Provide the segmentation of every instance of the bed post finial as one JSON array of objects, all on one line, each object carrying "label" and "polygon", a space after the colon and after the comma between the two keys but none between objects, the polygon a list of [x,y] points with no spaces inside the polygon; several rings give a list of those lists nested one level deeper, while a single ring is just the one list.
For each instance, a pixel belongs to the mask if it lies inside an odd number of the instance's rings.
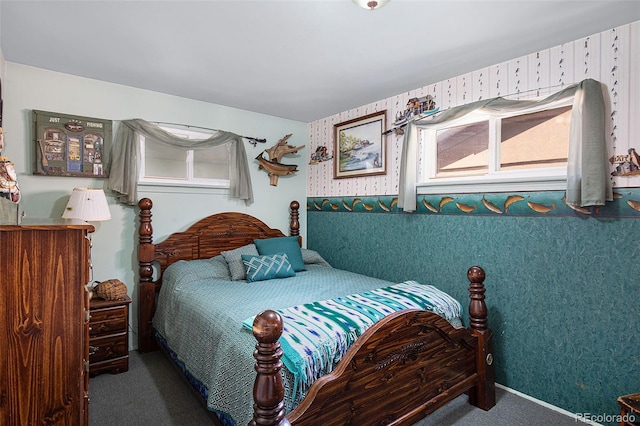
[{"label": "bed post finial", "polygon": [[470,282],[469,290],[470,296],[469,312],[470,320],[470,326],[473,330],[473,334],[477,337],[476,360],[476,370],[478,377],[477,385],[469,391],[469,402],[474,405],[487,411],[495,405],[495,386],[492,344],[492,333],[488,326],[488,312],[484,297],[485,289],[484,283],[485,277],[485,272],[480,266],[472,266],[468,271],[467,275]]},{"label": "bed post finial", "polygon": [[147,352],[155,350],[157,347],[153,334],[152,320],[155,310],[155,285],[153,282],[153,270],[152,263],[154,255],[153,232],[151,221],[151,209],[153,204],[150,198],[142,198],[138,203],[140,210],[139,216],[140,220],[138,233],[139,235],[138,256],[139,270],[139,286],[138,290],[139,300],[138,316],[139,321],[138,330],[138,345],[140,352]]},{"label": "bed post finial", "polygon": [[469,312],[470,318],[470,327],[477,330],[486,330],[488,327],[487,317],[488,313],[485,301],[485,288],[484,284],[485,274],[484,270],[480,267],[476,266],[472,266],[468,271],[467,275],[470,282],[469,290],[470,296]]},{"label": "bed post finial", "polygon": [[139,235],[141,242],[152,243],[151,237],[152,239],[151,213],[151,209],[153,205],[151,199],[147,198],[142,198],[138,203],[140,210],[140,222]]},{"label": "bed post finial", "polygon": [[300,206],[299,202],[294,200],[290,204],[290,236],[299,236],[299,231],[300,227],[299,220],[299,208]]},{"label": "bed post finial", "polygon": [[255,369],[257,373],[253,388],[254,410],[253,420],[248,424],[252,426],[267,425],[290,426],[289,422],[285,419],[284,398],[284,387],[280,371],[283,365],[281,360],[282,350],[278,340],[282,333],[283,327],[282,316],[273,310],[266,310],[257,315],[253,323],[253,334],[258,342],[253,355],[256,360]]}]

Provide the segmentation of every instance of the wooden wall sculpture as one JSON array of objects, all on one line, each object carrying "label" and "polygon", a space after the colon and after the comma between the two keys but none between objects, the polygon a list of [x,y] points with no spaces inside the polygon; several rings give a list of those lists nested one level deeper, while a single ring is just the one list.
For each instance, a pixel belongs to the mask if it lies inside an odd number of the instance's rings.
[{"label": "wooden wall sculpture", "polygon": [[[273,146],[260,153],[255,159],[258,160],[260,169],[264,169],[268,174],[270,178],[270,186],[277,186],[279,176],[289,175],[296,172],[298,166],[294,164],[284,164],[280,162],[283,155],[294,154],[304,147],[304,145],[298,146],[298,147],[287,144],[287,140],[293,135],[288,133]],[[269,158],[267,159],[262,155],[266,152]]]}]

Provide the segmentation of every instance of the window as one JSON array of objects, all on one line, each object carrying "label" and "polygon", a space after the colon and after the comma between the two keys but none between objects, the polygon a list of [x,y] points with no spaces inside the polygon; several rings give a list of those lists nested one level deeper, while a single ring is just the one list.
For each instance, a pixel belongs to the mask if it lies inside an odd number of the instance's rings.
[{"label": "window", "polygon": [[566,173],[569,139],[570,119],[572,107],[569,100],[563,106],[545,109],[496,114],[475,111],[454,122],[444,122],[422,130],[423,156],[419,192],[427,193],[499,191],[516,190],[540,190],[564,188],[566,184]]},{"label": "window", "polygon": [[[176,186],[195,186],[229,188],[229,168],[231,152],[229,144],[211,148],[194,150],[168,145],[147,140],[144,136],[140,136],[141,159],[139,180],[140,184],[150,184]],[[161,127],[166,131],[186,139],[207,139],[211,134],[196,131],[166,127]]]},{"label": "window", "polygon": [[477,122],[443,129],[435,131],[437,151],[437,162],[436,177],[448,177],[485,174],[488,170],[489,156],[488,157],[489,125],[488,121]]}]

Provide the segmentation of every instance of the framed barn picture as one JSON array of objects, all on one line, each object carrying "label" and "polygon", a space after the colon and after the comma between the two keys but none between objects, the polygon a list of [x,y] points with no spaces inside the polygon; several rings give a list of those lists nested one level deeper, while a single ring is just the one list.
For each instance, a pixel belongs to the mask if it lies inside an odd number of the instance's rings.
[{"label": "framed barn picture", "polygon": [[384,132],[386,128],[386,110],[384,110],[334,125],[334,178],[348,178],[386,174],[386,146]]},{"label": "framed barn picture", "polygon": [[40,175],[87,177],[102,178],[108,177],[108,168],[112,137],[112,121],[103,119],[70,115],[52,112],[33,110],[32,116],[34,132],[33,151],[33,174]]}]

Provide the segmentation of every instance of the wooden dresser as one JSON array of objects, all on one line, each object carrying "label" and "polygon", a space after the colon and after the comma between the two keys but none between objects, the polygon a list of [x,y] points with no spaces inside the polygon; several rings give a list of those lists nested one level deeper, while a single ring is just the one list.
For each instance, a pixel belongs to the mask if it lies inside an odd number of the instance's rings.
[{"label": "wooden dresser", "polygon": [[0,424],[10,426],[43,425],[88,425],[88,321],[89,295],[85,285],[89,282],[90,242],[87,234],[94,231],[93,226],[83,221],[47,219],[40,220],[30,219],[19,225],[0,226],[0,339],[2,347],[0,351]]}]

